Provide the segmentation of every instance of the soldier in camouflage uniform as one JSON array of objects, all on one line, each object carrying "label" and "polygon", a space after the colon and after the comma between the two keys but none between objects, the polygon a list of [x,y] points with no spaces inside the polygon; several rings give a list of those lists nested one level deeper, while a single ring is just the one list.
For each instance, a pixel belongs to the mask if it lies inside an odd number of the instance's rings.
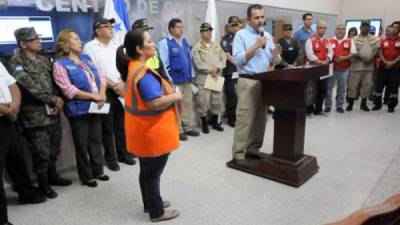
[{"label": "soldier in camouflage uniform", "polygon": [[60,113],[64,104],[59,91],[54,84],[52,78],[52,66],[50,61],[46,58],[38,54],[41,50],[41,44],[38,36],[33,28],[20,28],[15,31],[14,34],[20,48],[10,60],[10,71],[17,81],[21,89],[23,98],[21,106],[20,121],[24,129],[23,133],[30,145],[34,170],[39,182],[39,187],[48,198],[56,198],[57,194],[49,185],[66,186],[71,185],[71,181],[60,178],[56,171],[56,160],[61,150],[62,129],[61,128]]},{"label": "soldier in camouflage uniform", "polygon": [[221,92],[210,90],[204,88],[207,76],[210,75],[214,78],[221,76],[222,72],[226,65],[226,55],[219,44],[212,41],[211,38],[213,29],[209,23],[203,23],[200,28],[201,36],[201,41],[195,44],[192,49],[193,61],[196,72],[196,76],[193,83],[198,87],[198,91],[195,95],[195,107],[201,118],[202,124],[202,133],[209,133],[207,117],[209,106],[211,104],[210,110],[212,114],[211,123],[212,127],[220,132],[224,130],[221,126],[218,120],[218,116],[221,114],[222,106],[222,99]]}]

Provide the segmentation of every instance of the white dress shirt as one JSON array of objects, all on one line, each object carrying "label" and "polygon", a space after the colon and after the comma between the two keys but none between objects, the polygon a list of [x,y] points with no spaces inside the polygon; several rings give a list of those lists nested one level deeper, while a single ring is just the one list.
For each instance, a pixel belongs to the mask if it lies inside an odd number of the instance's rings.
[{"label": "white dress shirt", "polygon": [[[9,87],[10,86],[16,83],[16,80],[11,76],[3,65],[4,64],[0,63],[0,104],[8,104],[12,103],[12,96]],[[3,114],[0,114],[0,116],[3,116]]]},{"label": "white dress shirt", "polygon": [[121,76],[117,69],[116,64],[116,52],[119,46],[115,42],[111,41],[107,44],[102,43],[96,38],[87,43],[84,47],[83,52],[89,55],[103,73],[107,80],[109,80],[115,83],[121,82]]}]

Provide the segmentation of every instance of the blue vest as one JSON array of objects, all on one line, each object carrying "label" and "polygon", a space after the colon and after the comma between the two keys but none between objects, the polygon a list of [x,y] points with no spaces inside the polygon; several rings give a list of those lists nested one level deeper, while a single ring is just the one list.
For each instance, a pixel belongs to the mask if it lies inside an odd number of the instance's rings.
[{"label": "blue vest", "polygon": [[171,39],[167,38],[168,51],[169,57],[169,63],[168,72],[172,79],[174,84],[180,84],[190,82],[192,81],[192,62],[190,50],[190,47],[186,39],[182,39],[182,48],[173,38]]},{"label": "blue vest", "polygon": [[[91,85],[84,70],[73,62],[71,59],[65,57],[57,60],[57,62],[61,64],[67,71],[70,82],[80,90],[91,93]],[[64,110],[67,117],[75,117],[88,114],[89,109],[91,101],[89,100],[84,100],[70,99],[72,100],[67,100],[65,106]],[[96,67],[91,63],[91,59],[88,55],[82,54],[80,56],[81,61],[90,69],[95,79],[96,84],[99,90],[100,88],[100,80],[99,73]]]}]

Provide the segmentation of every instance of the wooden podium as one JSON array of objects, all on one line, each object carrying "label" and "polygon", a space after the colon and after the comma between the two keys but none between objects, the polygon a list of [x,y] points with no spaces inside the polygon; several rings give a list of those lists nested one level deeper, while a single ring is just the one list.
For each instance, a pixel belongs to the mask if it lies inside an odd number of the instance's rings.
[{"label": "wooden podium", "polygon": [[274,121],[274,133],[273,154],[260,153],[261,159],[246,158],[250,163],[250,167],[244,168],[232,161],[227,162],[227,166],[236,169],[271,179],[286,184],[297,187],[301,185],[317,172],[319,168],[317,162],[316,157],[308,155],[304,155],[304,145],[306,118],[306,108],[315,101],[316,91],[316,82],[321,77],[329,74],[329,66],[315,66],[284,70],[277,70],[270,72],[255,75],[250,79],[255,79],[260,80],[263,84],[263,92],[264,104],[275,106]]}]

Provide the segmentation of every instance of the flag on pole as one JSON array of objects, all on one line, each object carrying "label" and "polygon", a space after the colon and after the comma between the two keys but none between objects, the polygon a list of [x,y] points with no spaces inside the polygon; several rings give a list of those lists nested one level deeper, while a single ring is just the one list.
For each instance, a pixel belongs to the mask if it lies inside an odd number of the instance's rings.
[{"label": "flag on pole", "polygon": [[130,29],[130,25],[128,16],[125,3],[124,0],[106,0],[104,9],[104,13],[103,17],[109,19],[113,18],[115,19],[114,28],[114,36],[112,40],[113,41],[120,45],[123,44],[125,35]]},{"label": "flag on pole", "polygon": [[216,4],[215,0],[208,0],[206,13],[205,22],[206,22],[210,23],[213,28],[212,39],[214,42],[218,42],[220,37],[219,36],[219,28],[217,12]]}]

